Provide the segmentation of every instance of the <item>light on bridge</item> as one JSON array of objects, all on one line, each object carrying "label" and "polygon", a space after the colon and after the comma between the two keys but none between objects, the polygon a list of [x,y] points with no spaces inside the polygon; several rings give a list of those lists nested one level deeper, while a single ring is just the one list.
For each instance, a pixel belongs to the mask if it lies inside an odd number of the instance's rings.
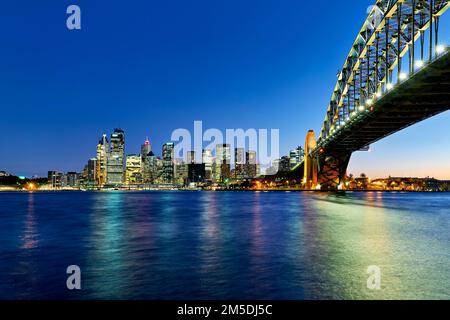
[{"label": "light on bridge", "polygon": [[365,107],[361,105],[360,107],[359,105],[359,111],[364,111],[365,109]]},{"label": "light on bridge", "polygon": [[394,87],[392,83],[388,83],[387,85],[387,89],[390,90],[394,89],[392,88]]},{"label": "light on bridge", "polygon": [[424,61],[420,60],[416,61],[415,64],[416,68],[420,68],[424,67]]},{"label": "light on bridge", "polygon": [[367,102],[368,107],[369,106],[373,104],[373,99],[368,99]]},{"label": "light on bridge", "polygon": [[446,51],[446,47],[443,45],[441,44],[436,47],[436,52],[437,54],[441,54],[445,52]]},{"label": "light on bridge", "polygon": [[402,80],[402,81],[407,79],[407,74],[405,73],[400,73],[400,77],[399,75],[400,80]]},{"label": "light on bridge", "polygon": [[382,94],[381,92],[377,92],[376,95],[377,98],[379,98],[383,95]]}]

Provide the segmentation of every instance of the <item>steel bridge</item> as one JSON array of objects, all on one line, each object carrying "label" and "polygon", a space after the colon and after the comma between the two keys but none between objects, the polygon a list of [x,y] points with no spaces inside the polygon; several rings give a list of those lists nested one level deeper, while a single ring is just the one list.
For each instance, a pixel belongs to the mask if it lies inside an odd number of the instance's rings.
[{"label": "steel bridge", "polygon": [[367,148],[370,144],[418,122],[450,109],[450,52],[439,40],[439,25],[440,19],[450,6],[450,0],[378,0],[372,8],[355,41],[338,76],[318,140],[312,130],[308,132],[305,144],[305,160],[293,170],[298,174],[303,174],[303,184],[306,189],[314,189],[331,190],[345,187],[346,170],[352,153]]}]

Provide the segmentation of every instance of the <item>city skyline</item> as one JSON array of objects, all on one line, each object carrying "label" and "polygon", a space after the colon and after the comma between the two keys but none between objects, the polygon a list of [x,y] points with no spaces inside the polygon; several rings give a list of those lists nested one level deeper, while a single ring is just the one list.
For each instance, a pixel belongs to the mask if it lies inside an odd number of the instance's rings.
[{"label": "city skyline", "polygon": [[[4,34],[5,51],[1,52],[0,102],[4,107],[5,124],[0,155],[0,169],[20,175],[44,175],[51,168],[67,171],[81,171],[87,156],[92,156],[92,137],[100,136],[107,128],[126,127],[129,145],[136,146],[125,153],[138,153],[142,137],[149,136],[153,144],[162,146],[170,137],[170,132],[177,128],[189,128],[193,120],[203,120],[206,126],[221,128],[280,128],[281,156],[304,142],[306,130],[313,129],[318,132],[336,78],[335,73],[340,68],[368,7],[374,1],[348,1],[348,8],[330,2],[323,15],[331,22],[336,14],[342,16],[339,28],[324,28],[309,36],[302,28],[306,22],[315,22],[308,14],[310,4],[298,4],[293,0],[277,5],[265,0],[258,6],[233,2],[225,6],[203,2],[188,6],[180,2],[175,7],[161,4],[142,4],[132,9],[124,7],[112,0],[106,16],[100,4],[83,4],[84,28],[78,33],[70,33],[64,28],[65,16],[58,14],[60,8],[56,5],[30,4],[25,10],[19,4],[6,4],[4,13],[20,13],[26,17],[42,17],[32,30],[7,16],[0,23],[3,28],[17,31],[14,37]],[[432,176],[442,179],[450,179],[448,139],[450,134],[446,129],[450,116],[448,112],[406,129],[371,146],[371,152],[353,154],[348,172],[357,175],[363,172],[373,177],[400,176]],[[449,41],[448,21],[443,18],[441,39]],[[142,29],[150,31],[145,39],[136,35]],[[305,43],[315,48],[313,56],[305,48]],[[39,31],[50,35],[45,39],[37,38]],[[230,21],[247,21],[238,28]],[[170,24],[157,16],[168,16],[172,17]],[[121,22],[118,26],[108,21],[112,17]],[[353,16],[361,17],[360,21],[354,21]],[[180,32],[185,24],[188,30]],[[335,48],[331,54],[327,47]]]}]

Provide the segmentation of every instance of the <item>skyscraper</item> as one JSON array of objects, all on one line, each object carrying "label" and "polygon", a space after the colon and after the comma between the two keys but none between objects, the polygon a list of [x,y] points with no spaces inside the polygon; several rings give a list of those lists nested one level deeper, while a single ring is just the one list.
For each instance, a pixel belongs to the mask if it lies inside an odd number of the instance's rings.
[{"label": "skyscraper", "polygon": [[290,151],[290,167],[291,169],[295,167],[295,166],[303,161],[304,157],[304,152],[302,147],[300,146]]},{"label": "skyscraper", "polygon": [[172,143],[167,143],[163,145],[162,156],[163,156],[162,181],[162,182],[168,184],[172,184],[174,181],[174,144]]},{"label": "skyscraper", "polygon": [[153,154],[151,150],[151,145],[149,139],[147,138],[144,143],[144,144],[141,145],[141,172],[142,178],[144,183],[149,183],[151,182],[150,173],[151,168],[150,167],[150,161],[149,157],[154,155]]},{"label": "skyscraper", "polygon": [[103,135],[99,142],[97,146],[96,155],[96,176],[95,174],[97,185],[102,186],[106,184],[107,180],[107,163],[109,151],[109,147],[108,140],[105,133]]},{"label": "skyscraper", "polygon": [[251,151],[246,152],[246,160],[245,169],[246,167],[245,173],[246,177],[251,178],[252,178],[256,177],[258,172],[257,165],[257,158],[256,153],[257,152],[249,150]]},{"label": "skyscraper", "polygon": [[230,165],[231,155],[230,144],[218,144],[216,147],[216,156],[215,167],[216,171],[215,175],[217,180],[223,181],[229,178],[230,178]]},{"label": "skyscraper", "polygon": [[144,143],[144,144],[141,145],[141,156],[144,157],[148,155],[151,151],[151,144],[148,138],[147,138]]},{"label": "skyscraper", "polygon": [[107,163],[107,184],[110,185],[115,185],[115,186],[123,184],[124,180],[125,150],[125,132],[121,129],[115,129],[111,135],[110,142],[110,150]]},{"label": "skyscraper", "polygon": [[188,151],[187,154],[187,164],[195,164],[195,159],[196,155],[195,151]]},{"label": "skyscraper", "polygon": [[212,151],[208,149],[204,149],[202,152],[202,162],[205,166],[205,179],[207,180],[211,180],[212,178],[212,168],[213,162]]},{"label": "skyscraper", "polygon": [[234,178],[239,179],[241,179],[245,177],[245,149],[243,148],[235,148],[235,168],[234,172],[235,174]]},{"label": "skyscraper", "polygon": [[91,183],[91,184],[96,182],[97,180],[97,175],[96,177],[97,172],[96,167],[97,169],[97,159],[95,158],[93,158],[88,160],[86,176],[87,182]]},{"label": "skyscraper", "polygon": [[133,184],[140,183],[142,182],[141,165],[141,156],[139,155],[127,155],[126,160],[126,183],[129,184]]}]

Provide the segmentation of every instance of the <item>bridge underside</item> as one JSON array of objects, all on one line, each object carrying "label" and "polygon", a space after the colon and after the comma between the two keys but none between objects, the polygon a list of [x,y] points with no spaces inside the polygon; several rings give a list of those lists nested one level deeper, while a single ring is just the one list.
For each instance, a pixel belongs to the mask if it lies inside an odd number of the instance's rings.
[{"label": "bridge underside", "polygon": [[450,53],[447,53],[404,82],[400,84],[383,97],[374,103],[372,107],[359,113],[348,121],[346,125],[329,138],[319,142],[318,146],[310,156],[318,158],[319,174],[318,181],[322,189],[335,189],[345,178],[347,166],[352,153],[362,149],[379,140],[414,124],[450,109]]}]

